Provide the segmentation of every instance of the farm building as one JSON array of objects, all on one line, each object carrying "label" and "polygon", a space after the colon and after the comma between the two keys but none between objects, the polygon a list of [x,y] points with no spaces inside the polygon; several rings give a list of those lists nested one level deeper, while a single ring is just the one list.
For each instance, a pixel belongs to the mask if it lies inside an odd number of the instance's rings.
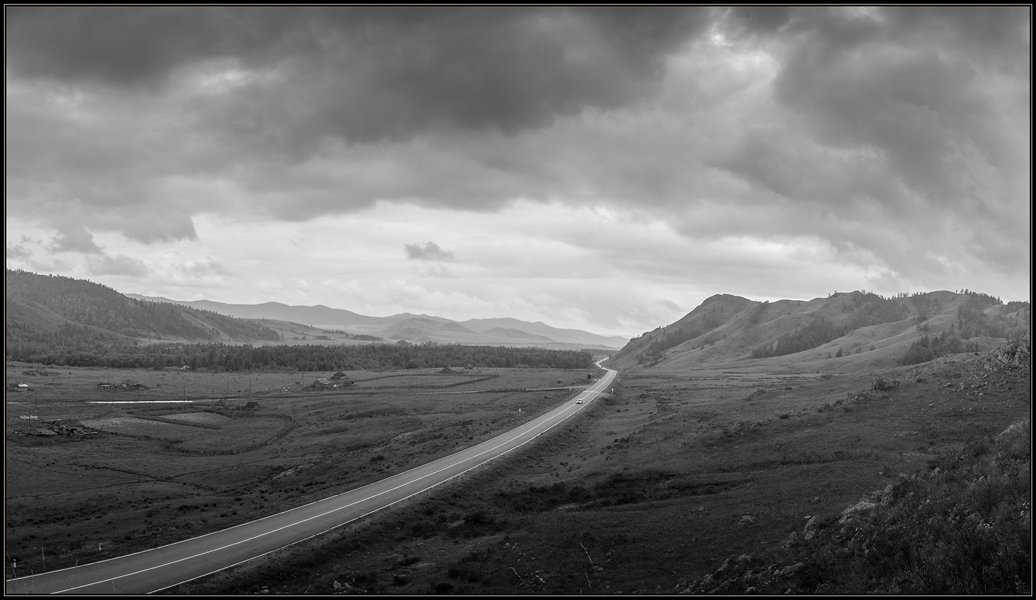
[{"label": "farm building", "polygon": [[116,385],[111,383],[101,382],[103,383],[98,383],[96,387],[99,389],[104,390],[110,390],[115,389]]},{"label": "farm building", "polygon": [[347,378],[347,374],[341,371],[339,371],[335,373],[329,378],[332,380],[339,380]]},{"label": "farm building", "polygon": [[349,385],[353,385],[354,382],[350,380],[346,380],[332,381],[327,378],[318,378],[308,387],[319,390],[334,389]]},{"label": "farm building", "polygon": [[333,388],[335,385],[329,379],[325,378],[319,378],[315,380],[309,387],[320,390]]},{"label": "farm building", "polygon": [[128,379],[121,383],[119,387],[126,389],[147,389],[146,386],[138,382]]},{"label": "farm building", "polygon": [[28,384],[21,383],[19,384],[12,384],[8,387],[13,391],[20,392],[26,392],[31,390]]},{"label": "farm building", "polygon": [[55,433],[68,436],[75,435],[81,435],[85,434],[85,428],[80,421],[73,419],[60,419],[51,422],[51,428]]},{"label": "farm building", "polygon": [[244,405],[243,409],[248,410],[256,410],[260,408],[260,406],[257,402],[253,401],[250,401]]}]

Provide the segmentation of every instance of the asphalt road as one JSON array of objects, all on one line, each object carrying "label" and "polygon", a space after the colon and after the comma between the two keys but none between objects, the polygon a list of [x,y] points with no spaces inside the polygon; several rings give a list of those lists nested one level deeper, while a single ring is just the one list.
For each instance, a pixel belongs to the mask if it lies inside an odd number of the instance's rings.
[{"label": "asphalt road", "polygon": [[71,568],[6,581],[5,594],[31,594],[64,593],[85,594],[152,593],[231,567],[346,524],[445,482],[525,444],[582,410],[611,384],[616,372],[609,369],[606,375],[575,397],[553,410],[519,427],[472,447],[374,483],[322,500],[234,527],[133,554]]}]

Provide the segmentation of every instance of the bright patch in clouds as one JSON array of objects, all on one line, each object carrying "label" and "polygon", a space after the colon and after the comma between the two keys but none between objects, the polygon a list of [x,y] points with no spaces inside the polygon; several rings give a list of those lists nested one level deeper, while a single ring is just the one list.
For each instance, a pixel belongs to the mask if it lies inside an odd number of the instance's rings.
[{"label": "bright patch in clouds", "polygon": [[1028,299],[1030,279],[1030,7],[821,7],[441,7],[428,14],[412,7],[10,7],[6,14],[6,200],[7,266],[92,279],[125,292],[240,303],[324,304],[376,316],[410,311],[460,319],[507,316],[628,337],[673,321],[713,294],[730,293],[755,299],[810,298],[859,288],[885,293],[968,288],[1011,299]]}]

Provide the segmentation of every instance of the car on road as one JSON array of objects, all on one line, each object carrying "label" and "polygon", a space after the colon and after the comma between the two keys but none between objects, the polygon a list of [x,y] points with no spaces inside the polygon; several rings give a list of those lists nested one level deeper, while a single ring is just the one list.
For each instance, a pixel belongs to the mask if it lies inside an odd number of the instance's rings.
[{"label": "car on road", "polygon": [[583,404],[583,401],[579,400],[575,403],[578,404]]}]

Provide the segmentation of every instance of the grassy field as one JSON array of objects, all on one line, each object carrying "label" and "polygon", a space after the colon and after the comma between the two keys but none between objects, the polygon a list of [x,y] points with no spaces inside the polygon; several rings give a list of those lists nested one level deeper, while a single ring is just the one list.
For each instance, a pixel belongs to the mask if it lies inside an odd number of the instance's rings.
[{"label": "grassy field", "polygon": [[[331,593],[337,590],[398,594],[615,593],[671,593],[684,590],[739,558],[777,553],[792,532],[800,532],[812,517],[829,524],[864,495],[933,468],[960,453],[978,436],[997,434],[1030,414],[1029,373],[986,373],[975,356],[952,356],[927,365],[853,374],[830,374],[731,368],[673,372],[637,371],[622,373],[613,391],[571,426],[551,433],[529,450],[500,460],[432,495],[419,497],[364,523],[349,525],[312,541],[173,590],[182,593],[253,593],[263,589],[287,593]],[[873,390],[878,377],[896,387]],[[741,594],[745,587],[721,590]]]},{"label": "grassy field", "polygon": [[[332,593],[336,591],[411,594],[440,593],[671,593],[688,589],[742,557],[768,557],[813,518],[829,524],[863,496],[954,460],[983,436],[993,436],[1030,415],[1029,370],[987,371],[982,356],[954,355],[924,365],[847,373],[821,373],[761,362],[707,369],[621,371],[612,391],[566,427],[553,430],[535,443],[437,490],[304,543],[168,591],[174,593]],[[263,414],[290,416],[297,426],[287,435],[259,449],[234,456],[188,456],[161,451],[159,443],[114,436],[82,441],[44,440],[10,434],[24,408],[8,406],[8,551],[19,551],[19,568],[41,568],[40,549],[46,546],[47,568],[118,554],[237,523],[356,486],[479,441],[551,407],[586,383],[586,372],[482,370],[500,377],[447,389],[301,392],[295,389],[259,399]],[[78,403],[82,411],[133,416],[133,409]],[[193,390],[218,385],[208,374],[199,374]],[[163,409],[169,414],[198,412],[182,405]],[[264,374],[266,384],[282,391],[275,374]],[[523,388],[537,391],[469,392]]]},{"label": "grassy field", "polygon": [[[135,551],[240,523],[351,489],[485,439],[549,409],[572,393],[566,386],[586,385],[587,371],[477,369],[478,373],[440,374],[433,370],[391,372],[348,372],[350,379],[371,380],[371,388],[317,391],[306,387],[315,377],[329,377],[332,373],[211,373],[207,372],[49,368],[8,362],[6,375],[8,383],[29,383],[30,392],[7,392],[5,449],[6,551],[18,559],[18,574],[55,569]],[[91,435],[39,437],[22,433],[58,419],[78,419],[89,429]],[[147,389],[100,389],[98,383],[120,384],[128,379],[143,384]],[[43,369],[47,375],[30,376],[23,373]],[[247,402],[259,403],[257,409],[245,409]],[[403,387],[386,384],[393,381],[404,381]]]}]

